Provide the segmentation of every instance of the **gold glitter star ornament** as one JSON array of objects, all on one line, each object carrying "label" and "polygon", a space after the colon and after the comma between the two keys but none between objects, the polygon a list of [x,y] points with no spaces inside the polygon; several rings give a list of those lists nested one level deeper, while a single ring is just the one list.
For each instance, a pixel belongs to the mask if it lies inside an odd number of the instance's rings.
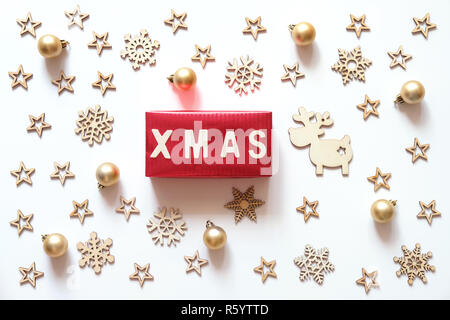
[{"label": "gold glitter star ornament", "polygon": [[235,211],[235,223],[237,223],[245,216],[249,217],[252,221],[256,222],[256,215],[255,208],[262,206],[265,202],[261,200],[254,198],[254,186],[250,186],[244,193],[233,187],[232,191],[234,199],[233,201],[227,203],[224,207]]},{"label": "gold glitter star ornament", "polygon": [[396,273],[397,277],[400,277],[402,275],[407,275],[408,279],[408,283],[411,287],[416,277],[419,277],[423,283],[427,283],[427,279],[424,272],[430,271],[435,272],[435,266],[429,265],[428,261],[432,256],[432,252],[430,251],[426,253],[421,253],[421,247],[419,243],[416,243],[414,250],[410,251],[404,244],[401,248],[403,252],[403,257],[394,257],[393,259],[394,263],[400,264],[400,269]]},{"label": "gold glitter star ornament", "polygon": [[364,58],[362,54],[360,46],[359,46],[350,51],[346,51],[342,49],[338,49],[339,57],[339,61],[332,66],[332,70],[341,73],[343,84],[345,85],[352,80],[365,81],[365,70],[372,64],[371,60]]},{"label": "gold glitter star ornament", "polygon": [[134,36],[127,34],[123,37],[126,44],[125,49],[121,51],[121,57],[125,59],[126,57],[131,62],[133,69],[140,69],[140,64],[144,65],[148,62],[150,66],[156,63],[155,54],[155,50],[159,49],[160,45],[158,41],[154,40],[152,41],[148,34],[147,30],[143,29],[138,35]]}]

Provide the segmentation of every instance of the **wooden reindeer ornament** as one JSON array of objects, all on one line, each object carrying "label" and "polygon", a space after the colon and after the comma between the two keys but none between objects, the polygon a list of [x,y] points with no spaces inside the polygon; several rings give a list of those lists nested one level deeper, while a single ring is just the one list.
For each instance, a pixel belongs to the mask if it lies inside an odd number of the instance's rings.
[{"label": "wooden reindeer ornament", "polygon": [[[304,107],[299,107],[299,114],[292,115],[295,122],[303,123],[304,127],[292,128],[289,129],[290,140],[292,144],[298,147],[305,147],[310,145],[310,151],[309,153],[311,162],[316,166],[316,175],[323,175],[323,167],[341,167],[343,175],[348,175],[349,171],[348,167],[353,155],[350,143],[350,138],[347,134],[341,140],[333,139],[318,139],[325,133],[321,127],[330,126],[334,123],[328,111],[322,114],[311,112],[307,112]],[[310,122],[310,119],[315,116],[316,122]]]}]

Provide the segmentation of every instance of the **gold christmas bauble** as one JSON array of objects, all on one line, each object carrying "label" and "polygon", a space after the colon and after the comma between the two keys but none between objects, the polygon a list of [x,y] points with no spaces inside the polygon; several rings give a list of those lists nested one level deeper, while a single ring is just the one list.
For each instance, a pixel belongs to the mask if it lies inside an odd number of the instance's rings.
[{"label": "gold christmas bauble", "polygon": [[211,221],[207,221],[206,225],[206,229],[203,236],[203,240],[206,246],[210,249],[215,250],[223,248],[225,245],[227,240],[227,236],[225,231],[221,227],[214,225]]},{"label": "gold christmas bauble", "polygon": [[44,250],[49,257],[55,258],[59,257],[65,254],[67,250],[68,246],[68,242],[64,235],[57,233],[52,233],[54,234],[44,235],[42,237]]},{"label": "gold christmas bauble", "polygon": [[389,200],[381,199],[374,202],[371,207],[371,214],[374,220],[379,223],[385,223],[390,222],[393,218],[394,217],[396,201],[394,200]]},{"label": "gold christmas bauble", "polygon": [[120,171],[118,167],[114,164],[109,162],[104,162],[106,163],[103,163],[99,166],[98,167],[96,171],[96,176],[98,183],[98,187],[100,188],[112,186],[118,182],[120,177]]},{"label": "gold christmas bauble", "polygon": [[168,80],[172,82],[177,89],[186,90],[188,90],[192,88],[196,85],[196,80],[197,80],[195,72],[191,69],[187,67],[183,67],[183,68],[178,69],[174,74],[169,76]]},{"label": "gold christmas bauble", "polygon": [[425,95],[425,89],[421,82],[414,80],[413,80],[406,82],[402,87],[400,93],[400,95],[404,102],[408,104],[416,104],[422,101]]},{"label": "gold christmas bauble", "polygon": [[67,45],[67,41],[63,40],[61,40],[55,36],[50,34],[46,34],[41,37],[38,41],[38,49],[41,55],[45,57],[46,58],[53,58],[59,56],[61,53],[63,48]]},{"label": "gold christmas bauble", "polygon": [[289,28],[291,30],[291,34],[294,41],[298,46],[306,46],[312,44],[312,43],[315,39],[316,33],[314,26],[308,22],[301,22],[295,25],[290,25]]}]

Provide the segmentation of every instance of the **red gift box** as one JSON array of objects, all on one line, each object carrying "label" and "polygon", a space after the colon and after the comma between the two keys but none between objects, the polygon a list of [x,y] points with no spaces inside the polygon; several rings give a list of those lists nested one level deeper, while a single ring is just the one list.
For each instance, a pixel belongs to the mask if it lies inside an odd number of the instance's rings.
[{"label": "red gift box", "polygon": [[264,111],[155,111],[146,113],[146,176],[151,177],[259,177],[272,175],[272,145],[272,113]]}]

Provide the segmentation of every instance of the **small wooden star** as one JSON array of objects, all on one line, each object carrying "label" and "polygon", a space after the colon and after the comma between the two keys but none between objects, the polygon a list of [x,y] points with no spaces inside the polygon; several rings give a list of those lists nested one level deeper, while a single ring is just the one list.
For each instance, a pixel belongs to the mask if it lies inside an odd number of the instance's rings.
[{"label": "small wooden star", "polygon": [[20,64],[17,71],[15,72],[8,72],[9,75],[13,80],[11,87],[14,88],[18,85],[21,85],[23,88],[28,89],[27,80],[33,77],[33,73],[25,73],[23,69],[23,66]]},{"label": "small wooden star", "polygon": [[[255,272],[260,273],[262,278],[262,282],[264,283],[269,276],[276,278],[277,278],[277,275],[273,269],[274,269],[276,262],[276,260],[271,260],[273,261],[267,262],[262,256],[261,259],[261,264],[253,269],[254,271]],[[264,272],[265,267],[266,267],[270,268],[268,272]]]},{"label": "small wooden star", "polygon": [[[405,71],[406,69],[406,61],[412,58],[412,56],[403,52],[403,48],[401,45],[396,52],[388,52],[388,54],[392,59],[390,66],[390,68],[393,68],[397,66],[401,66]],[[399,57],[401,57],[401,61],[399,61]]]},{"label": "small wooden star", "polygon": [[[186,256],[184,256],[185,261],[188,263],[188,266],[186,270],[186,273],[193,271],[196,271],[201,277],[201,267],[204,265],[208,264],[208,260],[199,258],[199,256],[198,249],[192,257]],[[197,259],[197,265],[194,265],[194,263]]]},{"label": "small wooden star", "polygon": [[71,83],[75,78],[75,76],[72,76],[66,77],[64,71],[60,71],[59,79],[52,80],[52,83],[57,86],[58,86],[58,94],[62,94],[60,93],[64,90],[66,90],[73,93],[74,91],[73,87],[72,87]]},{"label": "small wooden star", "polygon": [[[17,218],[9,223],[11,224],[9,225],[16,227],[18,235],[20,236],[24,229],[25,230],[33,231],[33,228],[30,222],[30,221],[33,217],[32,213],[26,216],[20,211],[22,210],[18,210],[17,213]],[[21,221],[25,221],[25,224],[22,224]]]},{"label": "small wooden star", "polygon": [[178,28],[182,28],[186,29],[188,28],[184,21],[184,20],[186,17],[186,12],[185,12],[181,14],[177,14],[172,8],[171,11],[171,17],[164,21],[164,23],[172,26],[172,30],[174,35],[177,32]]},{"label": "small wooden star", "polygon": [[[135,213],[136,214],[140,213],[140,211],[139,209],[135,207],[135,203],[136,199],[137,198],[133,197],[129,200],[127,200],[122,196],[120,196],[121,207],[116,208],[116,212],[124,214],[127,221],[128,221],[129,218],[131,213]],[[128,207],[130,207],[131,208],[127,210]]]},{"label": "small wooden star", "polygon": [[[20,35],[22,36],[28,33],[32,35],[34,37],[36,37],[35,28],[39,27],[41,24],[41,22],[33,20],[30,12],[29,11],[25,19],[16,19],[16,21],[21,27]],[[30,24],[30,28],[27,27],[28,23]]]},{"label": "small wooden star", "polygon": [[45,113],[42,113],[40,116],[36,117],[29,115],[30,125],[25,129],[28,131],[35,131],[38,135],[40,138],[42,135],[42,133],[44,129],[48,129],[52,127],[49,123],[45,122]]},{"label": "small wooden star", "polygon": [[[132,280],[138,280],[141,287],[143,286],[145,281],[148,280],[152,280],[154,279],[152,275],[149,272],[149,268],[150,266],[148,262],[144,267],[142,267],[136,263],[134,263],[135,272],[129,276],[129,279]],[[145,273],[143,277],[139,276],[141,272]]]},{"label": "small wooden star", "polygon": [[[433,217],[441,216],[441,213],[435,209],[436,203],[436,201],[434,200],[428,204],[423,203],[425,202],[419,201],[419,203],[421,207],[421,211],[418,213],[417,218],[425,218],[429,224],[430,225],[431,225]],[[428,209],[429,210],[431,210],[431,214],[427,214]]]},{"label": "small wooden star", "polygon": [[[412,154],[412,161],[414,164],[416,160],[420,158],[425,159],[423,160],[428,160],[428,158],[425,152],[431,146],[428,144],[420,144],[416,136],[414,139],[414,146],[410,147],[405,149],[406,151]],[[420,149],[420,153],[416,153],[417,149],[418,148]]]},{"label": "small wooden star", "polygon": [[[11,174],[16,177],[16,186],[18,186],[22,183],[25,182],[29,184],[30,185],[32,185],[31,175],[33,174],[35,170],[34,168],[29,168],[31,169],[26,168],[23,162],[21,160],[19,169],[10,171]],[[25,176],[22,176],[22,172],[26,173],[25,174]]]},{"label": "small wooden star", "polygon": [[301,78],[305,76],[305,74],[299,71],[299,64],[298,62],[293,65],[289,67],[288,65],[284,64],[283,67],[285,71],[285,73],[281,78],[282,81],[290,80],[293,86],[296,87],[296,83],[298,78]]},{"label": "small wooden star", "polygon": [[[412,30],[412,34],[417,34],[415,33],[421,32],[426,39],[428,38],[428,34],[429,30],[433,29],[437,27],[437,25],[430,22],[430,14],[428,13],[421,19],[420,19],[416,17],[412,18],[416,25],[414,29]],[[422,25],[425,24],[425,29],[422,28]]]},{"label": "small wooden star", "polygon": [[[23,285],[24,283],[28,283],[32,285],[34,288],[36,285],[36,279],[40,277],[44,276],[44,273],[36,270],[35,263],[34,261],[29,268],[19,267],[19,270],[22,275],[22,277],[19,284]],[[32,275],[31,279],[29,276],[30,272]]]},{"label": "small wooden star", "polygon": [[[357,17],[352,14],[350,14],[351,22],[351,24],[346,27],[346,30],[349,31],[354,31],[356,34],[358,38],[360,38],[361,32],[364,31],[370,31],[370,27],[368,27],[365,23],[366,16],[364,13],[361,17]],[[357,27],[356,23],[360,24],[359,28]]]},{"label": "small wooden star", "polygon": [[112,48],[112,46],[107,40],[108,36],[108,32],[104,33],[105,34],[100,35],[93,31],[93,34],[94,38],[92,41],[88,43],[88,47],[91,48],[96,48],[98,55],[101,55],[103,49],[108,48],[108,49]]},{"label": "small wooden star", "polygon": [[[311,215],[317,217],[319,217],[319,215],[316,209],[319,202],[317,200],[313,202],[309,202],[306,197],[303,197],[303,205],[299,207],[296,208],[297,211],[303,214],[304,214],[304,221],[306,222],[309,218]],[[311,211],[308,211],[307,213],[307,207],[311,208]]]},{"label": "small wooden star", "polygon": [[[193,61],[199,61],[201,64],[202,68],[205,68],[207,60],[208,61],[215,61],[215,57],[210,54],[211,46],[211,45],[206,46],[208,47],[203,48],[199,47],[197,44],[195,45],[196,53],[191,59]],[[202,58],[202,55],[204,55],[206,56]]]},{"label": "small wooden star", "polygon": [[[109,74],[108,76],[104,76],[101,72],[97,71],[98,76],[98,80],[96,82],[92,83],[92,86],[95,87],[99,88],[101,91],[102,95],[104,95],[107,89],[110,89],[115,90],[116,88],[112,83],[113,74]],[[104,84],[105,81],[106,83],[106,85],[102,85]]]},{"label": "small wooden star", "polygon": [[374,271],[370,273],[368,273],[366,269],[362,267],[362,277],[356,280],[357,285],[363,285],[365,289],[367,295],[370,289],[378,287],[380,285],[376,282],[376,278],[378,274],[378,271]]},{"label": "small wooden star", "polygon": [[[260,32],[266,32],[266,28],[261,25],[261,15],[254,20],[251,19],[247,17],[245,18],[247,25],[247,26],[243,31],[244,35],[246,33],[251,33],[252,37],[253,35],[254,40],[257,40],[258,34]],[[256,29],[253,28],[254,25],[256,25]]]},{"label": "small wooden star", "polygon": [[247,191],[243,193],[238,190],[238,189],[233,187],[232,192],[234,197],[233,201],[227,203],[224,207],[235,211],[235,223],[237,223],[241,220],[243,216],[248,216],[252,221],[256,222],[256,215],[255,208],[262,206],[265,202],[258,199],[254,199],[254,186],[252,186],[247,189]]},{"label": "small wooden star", "polygon": [[[75,201],[72,201],[74,209],[70,214],[70,218],[75,217],[79,219],[82,225],[84,222],[84,220],[86,216],[92,216],[93,214],[93,212],[92,211],[88,209],[88,199],[85,200],[85,201],[81,203],[81,204]],[[80,209],[82,210],[81,215],[80,213]]]},{"label": "small wooden star", "polygon": [[65,14],[69,19],[68,27],[70,27],[74,25],[74,24],[78,25],[80,29],[83,29],[83,20],[87,19],[89,16],[89,14],[85,13],[81,13],[79,5],[77,5],[76,9],[75,9],[71,12],[66,11],[64,12]]},{"label": "small wooden star", "polygon": [[[371,101],[367,94],[366,96],[365,94],[365,99],[364,103],[357,105],[357,108],[363,111],[364,112],[363,117],[365,121],[371,114],[372,114],[377,117],[379,116],[378,110],[377,109],[380,103],[380,100]],[[369,111],[369,107],[370,105],[370,109]]]},{"label": "small wooden star", "polygon": [[[59,179],[62,185],[64,186],[66,178],[73,178],[76,176],[71,172],[69,171],[70,163],[71,162],[67,162],[63,165],[61,165],[56,162],[54,162],[55,171],[50,175],[50,178],[53,179]],[[64,172],[64,174],[60,174],[63,172]]]},{"label": "small wooden star", "polygon": [[[391,173],[385,173],[384,175],[378,167],[376,169],[376,174],[373,176],[367,178],[370,182],[374,183],[374,190],[375,192],[382,187],[386,188],[384,189],[390,190],[390,185],[389,187],[388,180],[390,179],[391,175]],[[378,183],[378,178],[381,177],[383,181],[382,183]]]}]

